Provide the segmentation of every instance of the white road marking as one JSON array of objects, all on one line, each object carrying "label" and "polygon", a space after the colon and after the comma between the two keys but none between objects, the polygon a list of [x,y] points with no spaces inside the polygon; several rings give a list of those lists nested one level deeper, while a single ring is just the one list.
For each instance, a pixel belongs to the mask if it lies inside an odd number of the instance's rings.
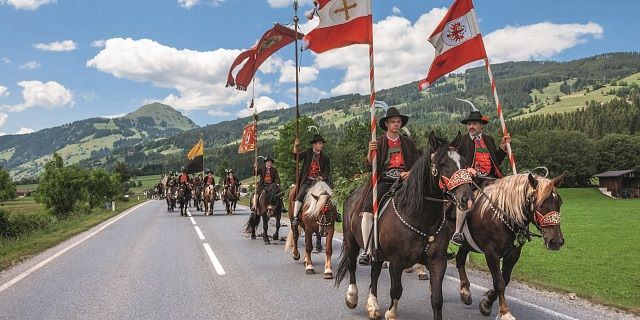
[{"label": "white road marking", "polygon": [[92,237],[106,228],[135,210],[146,204],[152,201],[147,201],[132,208],[126,211],[98,229],[88,235],[80,240],[74,243],[63,249],[46,259],[35,265],[9,281],[5,283],[0,286],[0,293],[7,289],[16,283],[44,266],[57,258],[68,251]]},{"label": "white road marking", "polygon": [[204,243],[203,245],[218,275],[224,275],[226,274],[222,266],[208,243]]},{"label": "white road marking", "polygon": [[[561,319],[570,320],[580,320],[564,314],[563,314],[547,308],[545,308],[509,295],[505,295],[505,298],[509,300],[537,310],[554,316]],[[478,290],[486,292],[486,291],[490,290],[479,285],[471,284],[471,287]],[[459,279],[446,275],[445,274],[445,279],[455,282],[460,283]],[[335,237],[332,239],[339,243],[343,243],[342,239]]]},{"label": "white road marking", "polygon": [[194,226],[195,229],[200,239],[201,240],[205,240],[205,238],[203,234],[198,226]]},{"label": "white road marking", "polygon": [[189,210],[187,208],[187,214],[190,218],[192,216]]},{"label": "white road marking", "polygon": [[196,225],[196,222],[193,217],[189,216],[191,217],[189,217],[193,225]]}]

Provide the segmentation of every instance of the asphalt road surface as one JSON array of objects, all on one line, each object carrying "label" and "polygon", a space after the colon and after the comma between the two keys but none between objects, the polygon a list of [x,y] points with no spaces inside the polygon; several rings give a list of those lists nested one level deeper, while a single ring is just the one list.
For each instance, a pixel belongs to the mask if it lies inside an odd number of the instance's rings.
[{"label": "asphalt road surface", "polygon": [[[178,212],[167,213],[164,201],[149,201],[15,267],[0,274],[0,319],[296,319],[366,319],[366,298],[369,267],[358,267],[359,304],[353,311],[346,307],[344,301],[348,279],[336,290],[332,280],[323,279],[324,254],[313,254],[317,275],[306,275],[301,261],[294,261],[284,250],[284,242],[278,240],[266,246],[261,239],[252,240],[242,232],[249,215],[246,207],[239,206],[235,215],[225,215],[218,201],[213,216],[205,216],[191,208],[191,218],[180,217]],[[543,292],[513,282],[508,288],[508,301],[513,315],[519,319],[638,319],[630,316],[563,295]],[[455,268],[450,264],[444,286],[444,319],[494,319],[499,310],[497,301],[489,318],[482,316],[478,310],[478,301],[491,282],[485,273],[470,272],[474,300],[472,306],[464,306],[459,299]],[[416,274],[405,274],[403,278],[404,290],[398,313],[399,319],[432,319],[428,293],[428,281],[418,281]],[[389,275],[384,269],[380,279],[379,300],[382,315],[389,305]],[[334,273],[336,269],[341,243],[339,239],[334,242]],[[289,220],[282,220],[286,227],[281,228],[281,236],[287,236]]]}]

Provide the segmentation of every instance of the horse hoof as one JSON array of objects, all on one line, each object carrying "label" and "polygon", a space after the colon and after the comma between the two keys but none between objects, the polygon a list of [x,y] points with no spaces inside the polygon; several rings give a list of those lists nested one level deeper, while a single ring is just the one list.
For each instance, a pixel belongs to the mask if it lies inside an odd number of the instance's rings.
[{"label": "horse hoof", "polygon": [[296,254],[292,254],[292,258],[297,261],[298,260],[299,260],[301,256],[300,253],[297,253],[297,256]]},{"label": "horse hoof", "polygon": [[273,235],[272,240],[277,241],[279,240],[279,237],[277,235]]},{"label": "horse hoof", "polygon": [[333,273],[331,272],[325,272],[323,276],[324,276],[324,279],[333,279]]},{"label": "horse hoof", "polygon": [[254,241],[257,237],[255,235],[251,235],[251,239],[254,239]]},{"label": "horse hoof", "polygon": [[418,279],[421,280],[429,280],[428,274],[418,274]]},{"label": "horse hoof", "polygon": [[391,314],[391,310],[387,310],[385,313],[385,319],[388,320],[396,320],[397,318],[397,316]]},{"label": "horse hoof", "polygon": [[498,313],[498,317],[497,315],[496,320],[516,320],[516,318],[509,312],[503,315],[499,314]]},{"label": "horse hoof", "polygon": [[350,301],[349,297],[348,296],[345,300],[346,305],[349,309],[353,309],[356,308],[358,300],[356,298],[355,301]]},{"label": "horse hoof", "polygon": [[472,303],[472,297],[470,293],[461,292],[460,295],[461,301],[466,305],[471,305]]},{"label": "horse hoof", "polygon": [[264,240],[264,244],[266,245],[270,245],[270,241],[268,240]]},{"label": "horse hoof", "polygon": [[307,275],[311,275],[315,274],[315,270],[311,268],[312,269],[306,269],[306,271],[305,271]]},{"label": "horse hoof", "polygon": [[321,253],[323,248],[321,247],[323,246],[316,246],[315,250],[317,254],[318,253]]},{"label": "horse hoof", "polygon": [[489,303],[487,299],[483,299],[479,305],[479,309],[482,315],[487,316],[488,316],[491,314],[492,310],[492,303]]}]

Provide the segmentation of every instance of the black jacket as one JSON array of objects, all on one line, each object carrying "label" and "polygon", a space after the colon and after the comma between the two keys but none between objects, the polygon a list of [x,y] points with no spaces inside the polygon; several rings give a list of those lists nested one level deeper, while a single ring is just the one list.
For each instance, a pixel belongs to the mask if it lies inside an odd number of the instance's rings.
[{"label": "black jacket", "polygon": [[[298,153],[300,160],[302,164],[300,172],[299,179],[300,183],[302,184],[308,175],[313,157],[313,148],[309,148],[306,150]],[[324,180],[327,184],[331,185],[331,178],[330,159],[323,151],[320,154],[319,162],[321,171],[319,176],[322,176]],[[294,160],[296,159],[296,155],[294,152],[293,155]]]},{"label": "black jacket", "polygon": [[[403,158],[405,167],[405,171],[410,171],[412,167],[421,155],[421,151],[420,151],[415,143],[411,138],[401,135],[400,135]],[[382,177],[383,166],[387,156],[388,148],[386,133],[378,138],[377,143],[378,152],[376,160],[377,167],[376,168],[378,179]],[[371,165],[370,168],[371,171]]]},{"label": "black jacket", "polygon": [[[499,148],[497,148],[494,139],[490,136],[483,133],[482,138],[489,152],[491,160],[493,165],[492,169],[490,173],[494,176],[499,178],[503,176],[499,168],[506,156],[506,152]],[[460,145],[458,149],[459,153],[465,158],[469,167],[473,166],[474,161],[475,157],[475,144],[468,134],[465,134],[462,138]]]},{"label": "black jacket", "polygon": [[[258,186],[261,187],[264,185],[264,180],[266,172],[266,166],[262,165],[263,166],[259,166],[257,170],[257,174],[260,178],[259,183],[258,181]],[[275,183],[279,185],[281,183],[280,180],[278,172],[276,168],[272,166],[271,169],[271,173],[272,183]]]}]

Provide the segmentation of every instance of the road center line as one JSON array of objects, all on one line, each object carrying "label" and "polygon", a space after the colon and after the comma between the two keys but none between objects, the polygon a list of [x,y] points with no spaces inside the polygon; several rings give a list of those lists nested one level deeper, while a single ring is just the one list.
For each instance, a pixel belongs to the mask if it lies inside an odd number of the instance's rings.
[{"label": "road center line", "polygon": [[205,240],[205,238],[203,234],[198,226],[194,226],[195,229],[200,239],[201,240]]},{"label": "road center line", "polygon": [[212,249],[208,243],[204,243],[203,245],[218,275],[224,275],[226,274],[222,266],[217,258],[214,253]]},{"label": "road center line", "polygon": [[[517,298],[509,295],[505,295],[506,300],[507,299],[526,306],[537,310],[554,316],[562,319],[569,320],[579,320],[569,316],[555,311],[547,308],[542,307],[537,305]],[[475,284],[471,284],[472,288],[482,291],[487,291],[490,289]],[[445,279],[455,282],[460,283],[459,279],[446,275],[445,274]],[[342,244],[343,240],[337,237],[334,237],[333,240]]]},{"label": "road center line", "polygon": [[72,244],[37,264],[22,273],[9,281],[5,283],[0,286],[0,293],[7,289],[16,283],[44,266],[68,251],[92,237],[106,228],[135,210],[148,203],[151,203],[151,201],[146,201],[122,213],[106,224],[99,228],[80,240]]},{"label": "road center line", "polygon": [[196,225],[196,223],[193,217],[189,216],[191,217],[189,217],[193,225]]}]

